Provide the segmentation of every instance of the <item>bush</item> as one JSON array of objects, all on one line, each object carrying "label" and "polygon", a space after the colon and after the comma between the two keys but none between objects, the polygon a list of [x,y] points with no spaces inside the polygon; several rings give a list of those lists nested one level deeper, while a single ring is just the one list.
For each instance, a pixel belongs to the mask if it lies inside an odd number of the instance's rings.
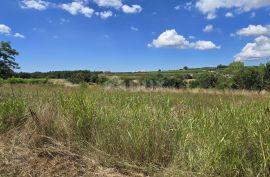
[{"label": "bush", "polygon": [[162,86],[164,87],[173,88],[185,88],[186,85],[183,78],[178,76],[179,77],[170,76],[172,77],[164,77],[163,80],[164,81]]},{"label": "bush", "polygon": [[124,81],[120,78],[116,76],[115,76],[111,78],[105,83],[106,86],[111,87],[116,87],[123,86],[124,85]]},{"label": "bush", "polygon": [[228,89],[232,88],[233,82],[232,78],[228,77],[230,76],[223,75],[219,75],[217,80],[216,87],[219,89],[224,89],[228,88]]},{"label": "bush", "polygon": [[193,80],[189,82],[188,83],[188,87],[191,88],[195,88],[199,87],[199,82],[197,80]]},{"label": "bush", "polygon": [[197,78],[200,87],[203,88],[215,88],[217,83],[218,78],[216,74],[214,73],[204,73],[200,75],[199,74],[198,80]]}]

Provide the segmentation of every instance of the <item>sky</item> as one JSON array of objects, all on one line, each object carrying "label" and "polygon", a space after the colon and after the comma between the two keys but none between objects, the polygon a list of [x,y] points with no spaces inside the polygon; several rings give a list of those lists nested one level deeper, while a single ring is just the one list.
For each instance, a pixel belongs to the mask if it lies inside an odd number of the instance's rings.
[{"label": "sky", "polygon": [[256,65],[267,62],[270,57],[270,0],[0,0],[0,41],[9,41],[20,54],[16,59],[22,68],[18,71],[28,72],[43,71],[72,70],[111,71],[115,72],[136,71],[170,70],[183,68],[185,66],[192,68],[197,67],[216,66],[220,64],[228,64],[234,61],[241,61],[248,65]]}]

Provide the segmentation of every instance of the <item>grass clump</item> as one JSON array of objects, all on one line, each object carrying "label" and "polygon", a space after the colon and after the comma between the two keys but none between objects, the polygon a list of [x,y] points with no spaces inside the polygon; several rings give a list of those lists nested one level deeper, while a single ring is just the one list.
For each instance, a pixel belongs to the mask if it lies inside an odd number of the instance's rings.
[{"label": "grass clump", "polygon": [[11,96],[10,97],[4,98],[4,99],[0,101],[0,131],[6,131],[11,128],[16,127],[24,122],[25,122],[27,114],[26,116],[26,113],[27,105],[25,100]]}]

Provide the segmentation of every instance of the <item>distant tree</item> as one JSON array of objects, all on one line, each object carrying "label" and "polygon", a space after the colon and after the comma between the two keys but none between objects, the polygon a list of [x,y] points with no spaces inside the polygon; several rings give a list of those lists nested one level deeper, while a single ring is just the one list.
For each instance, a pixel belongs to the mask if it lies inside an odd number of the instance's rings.
[{"label": "distant tree", "polygon": [[0,77],[5,78],[7,78],[11,76],[13,72],[14,69],[19,69],[19,67],[18,63],[15,62],[15,55],[16,57],[19,53],[16,50],[12,48],[9,42],[0,42]]},{"label": "distant tree", "polygon": [[245,67],[243,63],[241,62],[234,62],[232,63],[228,66],[229,67],[225,69],[225,73],[231,77],[232,79],[231,88],[236,89],[244,89],[245,87],[244,79],[243,75],[245,71]]},{"label": "distant tree", "polygon": [[240,62],[234,62],[230,64],[229,65],[226,69],[227,70],[225,70],[227,74],[236,74],[240,72],[244,72],[243,71],[245,68],[244,63]]},{"label": "distant tree", "polygon": [[270,90],[270,62],[268,62],[263,68],[263,85],[264,89],[269,90]]},{"label": "distant tree", "polygon": [[161,72],[161,69],[159,69],[158,72]]},{"label": "distant tree", "polygon": [[217,67],[217,69],[223,69],[228,67],[225,65],[219,64]]},{"label": "distant tree", "polygon": [[184,70],[188,70],[188,67],[186,66],[183,67]]}]

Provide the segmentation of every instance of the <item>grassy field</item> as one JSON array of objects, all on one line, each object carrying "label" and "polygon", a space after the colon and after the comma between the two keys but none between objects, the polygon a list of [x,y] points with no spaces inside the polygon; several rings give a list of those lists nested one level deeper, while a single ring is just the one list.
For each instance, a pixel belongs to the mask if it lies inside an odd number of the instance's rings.
[{"label": "grassy field", "polygon": [[123,79],[142,79],[146,77],[156,76],[162,74],[160,75],[169,76],[181,76],[189,74],[195,75],[200,74],[206,72],[213,71],[220,72],[224,70],[225,69],[218,69],[214,67],[207,67],[205,68],[193,68],[186,70],[180,69],[182,70],[172,70],[154,71],[136,72],[125,72],[105,73],[107,72],[100,74],[100,75],[108,77],[117,76]]},{"label": "grassy field", "polygon": [[2,140],[0,144],[0,173],[4,176],[12,175],[25,176],[50,176],[58,174],[72,176],[110,176],[103,171],[113,170],[112,176],[249,176],[270,176],[270,94],[223,92],[198,91],[194,92],[189,90],[171,91],[162,90],[152,91],[144,91],[108,89],[100,87],[66,87],[47,85],[2,85],[0,89],[0,136]]}]

